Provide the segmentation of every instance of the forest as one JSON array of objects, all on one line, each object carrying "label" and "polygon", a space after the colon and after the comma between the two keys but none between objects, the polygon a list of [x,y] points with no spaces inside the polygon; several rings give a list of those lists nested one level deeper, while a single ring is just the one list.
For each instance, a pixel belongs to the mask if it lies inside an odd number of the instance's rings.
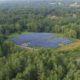
[{"label": "forest", "polygon": [[[66,9],[60,7],[52,8],[30,8],[27,7],[23,8],[0,8],[0,80],[80,80],[80,46],[77,47],[70,50],[65,50],[59,51],[58,49],[54,50],[50,48],[45,49],[41,49],[35,50],[34,49],[30,50],[23,48],[18,47],[10,40],[9,36],[16,33],[20,34],[23,32],[43,32],[60,34],[68,38],[70,38],[75,39],[79,41],[80,39],[80,9],[78,8],[64,8]],[[77,45],[80,44],[79,42]],[[73,47],[72,45],[71,47]]]},{"label": "forest", "polygon": [[2,37],[2,41],[0,38],[0,44],[1,42],[0,47],[0,80],[80,80],[80,63],[75,60],[75,56],[80,53],[80,47],[76,49],[72,50],[74,51],[60,52],[56,53],[51,49],[40,49],[36,51],[37,50],[28,50],[16,47],[13,43],[9,41],[5,41],[6,38],[4,37]]},{"label": "forest", "polygon": [[0,35],[4,35],[6,36],[13,33],[17,32],[19,33],[23,31],[34,32],[44,32],[59,33],[63,34],[67,37],[74,38],[78,38],[79,40],[80,36],[80,17],[79,13],[80,13],[79,9],[59,9],[61,8],[55,9],[36,9],[22,8],[20,9],[7,9],[9,10],[1,9],[0,12]]}]

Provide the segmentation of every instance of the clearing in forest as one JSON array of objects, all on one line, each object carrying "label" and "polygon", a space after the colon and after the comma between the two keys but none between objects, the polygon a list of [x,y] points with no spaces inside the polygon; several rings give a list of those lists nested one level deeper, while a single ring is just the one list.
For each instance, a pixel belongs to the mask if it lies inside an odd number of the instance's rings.
[{"label": "clearing in forest", "polygon": [[12,40],[16,43],[16,44],[21,45],[25,43],[26,43],[26,46],[24,47],[30,47],[35,48],[36,47],[47,48],[51,48],[56,49],[54,48],[60,47],[67,44],[74,42],[74,40],[69,39],[62,37],[59,36],[54,34],[48,33],[28,33],[30,34],[26,34],[18,36],[17,36],[11,39]]}]

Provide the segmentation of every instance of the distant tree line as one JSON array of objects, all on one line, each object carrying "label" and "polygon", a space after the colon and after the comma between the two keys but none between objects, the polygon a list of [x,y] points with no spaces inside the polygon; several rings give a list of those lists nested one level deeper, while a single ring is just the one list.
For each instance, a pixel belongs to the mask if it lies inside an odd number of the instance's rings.
[{"label": "distant tree line", "polygon": [[80,19],[79,10],[74,9],[70,10],[72,9],[58,9],[60,8],[56,9],[57,8],[53,9],[35,9],[23,8],[21,9],[10,9],[6,10],[2,9],[0,11],[0,35],[8,35],[12,33],[18,32],[19,33],[23,31],[36,32],[46,32],[59,33],[63,34],[68,37],[73,38],[80,38]]}]

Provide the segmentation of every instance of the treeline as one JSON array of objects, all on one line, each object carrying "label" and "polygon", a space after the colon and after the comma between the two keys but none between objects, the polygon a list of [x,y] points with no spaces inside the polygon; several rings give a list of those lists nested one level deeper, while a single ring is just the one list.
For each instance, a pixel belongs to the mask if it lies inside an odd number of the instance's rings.
[{"label": "treeline", "polygon": [[69,52],[64,53],[62,52],[58,54],[59,53],[54,53],[53,50],[49,49],[42,49],[35,51],[37,50],[27,50],[18,48],[11,43],[7,41],[6,41],[0,37],[0,49],[1,47],[0,52],[0,80],[80,80],[80,63],[75,61],[68,55],[66,54],[68,53],[71,55]]},{"label": "treeline", "polygon": [[0,34],[3,35],[8,35],[12,33],[18,32],[19,33],[23,31],[36,32],[46,32],[59,33],[63,34],[68,37],[73,38],[80,38],[80,17],[79,13],[80,11],[76,9],[58,9],[60,8],[56,9],[58,8],[52,9],[35,9],[23,8],[21,9],[6,9],[8,10],[2,9],[0,11]]}]

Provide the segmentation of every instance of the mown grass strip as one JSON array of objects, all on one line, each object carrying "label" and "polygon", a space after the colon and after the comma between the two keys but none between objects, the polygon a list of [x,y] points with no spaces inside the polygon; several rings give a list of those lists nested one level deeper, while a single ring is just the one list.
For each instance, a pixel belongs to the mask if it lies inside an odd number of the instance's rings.
[{"label": "mown grass strip", "polygon": [[47,41],[48,41],[60,38],[62,37],[53,37],[46,40]]},{"label": "mown grass strip", "polygon": [[74,40],[76,41],[66,45],[63,45],[55,50],[57,52],[62,51],[66,51],[73,50],[79,47],[80,47],[80,40]]},{"label": "mown grass strip", "polygon": [[13,33],[9,35],[8,36],[9,39],[14,38],[12,37],[20,36],[20,35],[32,33],[33,32],[29,32],[25,31],[26,32],[17,33]]}]

